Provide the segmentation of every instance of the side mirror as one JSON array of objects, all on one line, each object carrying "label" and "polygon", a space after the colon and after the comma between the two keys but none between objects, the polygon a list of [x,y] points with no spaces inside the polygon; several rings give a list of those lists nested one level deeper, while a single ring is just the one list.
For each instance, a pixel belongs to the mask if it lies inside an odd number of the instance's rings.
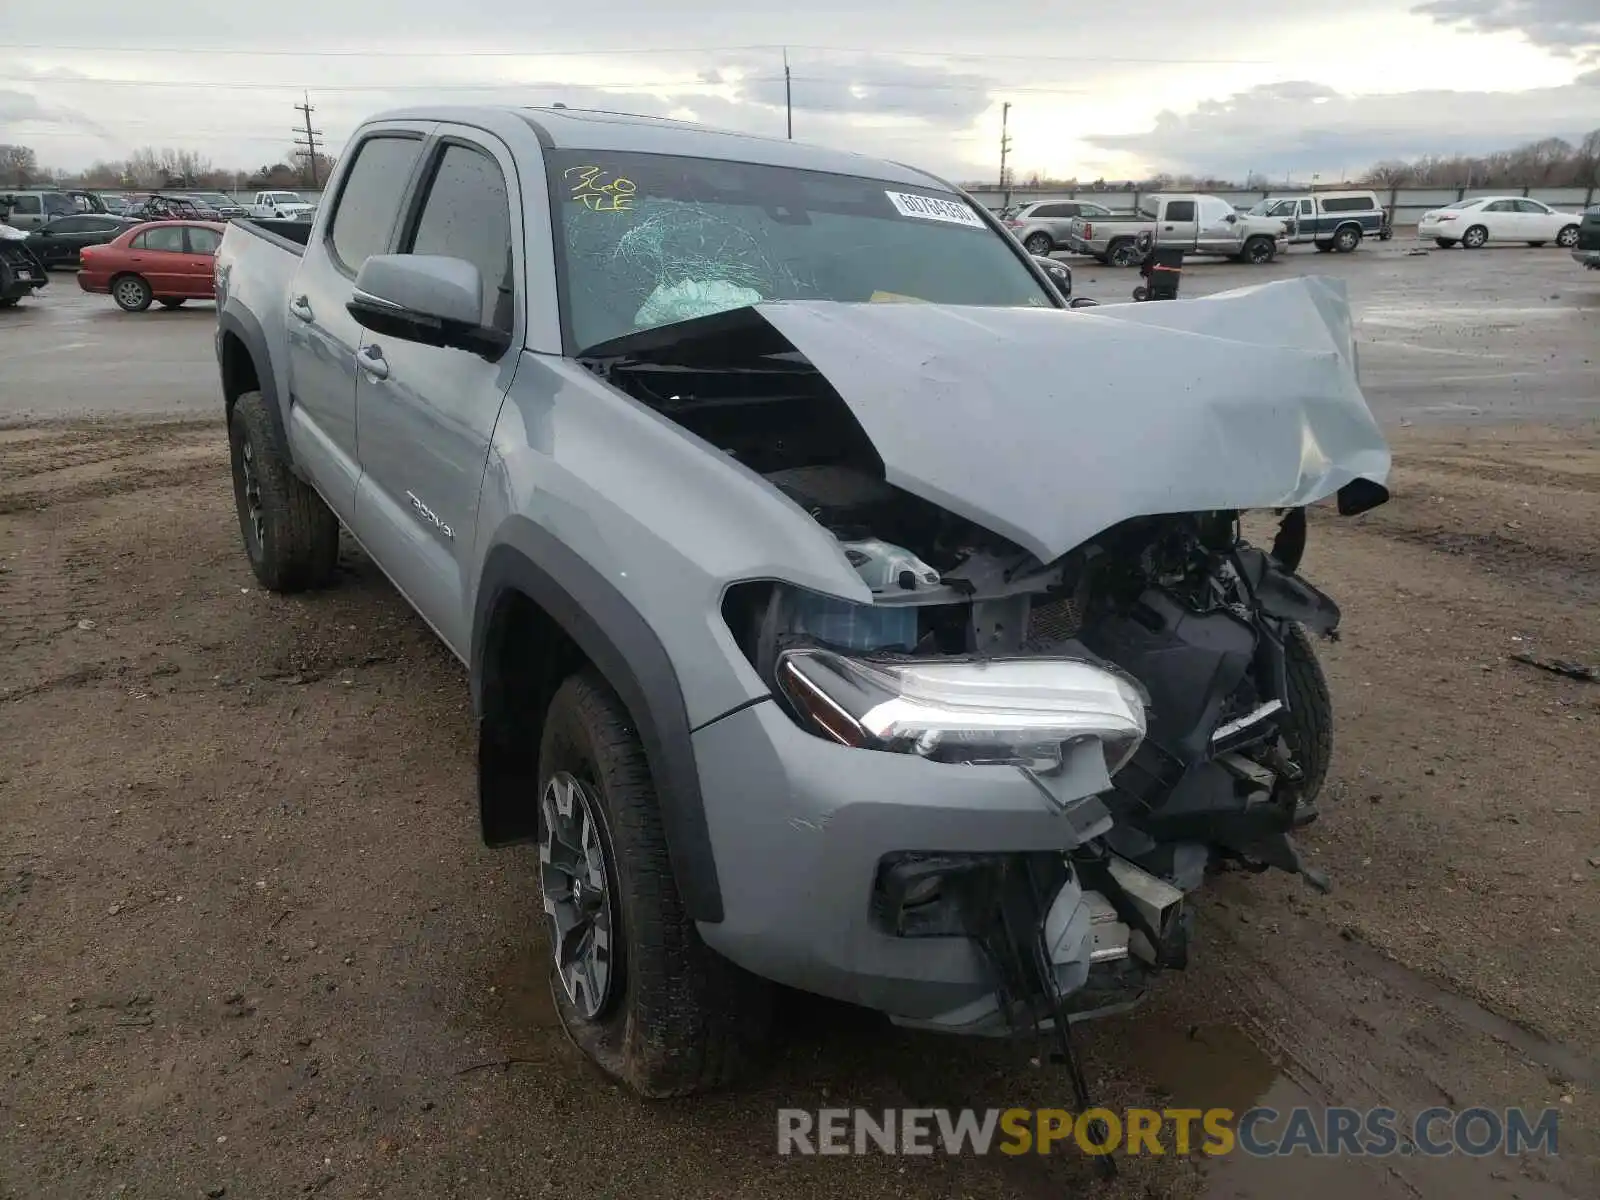
[{"label": "side mirror", "polygon": [[1237,223],[1239,219],[1237,213],[1228,213],[1225,218],[1226,222],[1232,224]]},{"label": "side mirror", "polygon": [[1036,264],[1056,288],[1064,300],[1070,299],[1072,295],[1072,271],[1068,265],[1047,257],[1034,255],[1033,259]]},{"label": "side mirror", "polygon": [[376,255],[368,258],[358,272],[353,296],[346,308],[360,325],[375,332],[426,345],[466,350],[495,361],[511,344],[507,333],[483,325],[482,278],[475,264],[451,257],[424,255]]}]

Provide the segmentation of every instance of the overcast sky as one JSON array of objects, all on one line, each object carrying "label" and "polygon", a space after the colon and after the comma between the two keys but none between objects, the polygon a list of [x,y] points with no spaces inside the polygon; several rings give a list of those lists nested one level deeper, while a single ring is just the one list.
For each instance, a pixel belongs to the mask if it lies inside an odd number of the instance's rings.
[{"label": "overcast sky", "polygon": [[1129,6],[1018,0],[988,8],[954,0],[678,0],[622,0],[556,6],[512,0],[277,0],[261,3],[0,0],[0,141],[32,145],[45,165],[74,169],[148,145],[199,150],[219,166],[255,167],[287,156],[302,90],[309,91],[316,122],[335,151],[366,114],[415,101],[552,103],[671,115],[783,136],[783,50],[789,45],[796,138],[897,158],[967,181],[996,175],[1002,104],[1009,101],[1016,173],[1118,179],[1160,171],[1332,178],[1389,157],[1486,151],[1552,135],[1573,139],[1600,125],[1600,0],[1278,0]]}]

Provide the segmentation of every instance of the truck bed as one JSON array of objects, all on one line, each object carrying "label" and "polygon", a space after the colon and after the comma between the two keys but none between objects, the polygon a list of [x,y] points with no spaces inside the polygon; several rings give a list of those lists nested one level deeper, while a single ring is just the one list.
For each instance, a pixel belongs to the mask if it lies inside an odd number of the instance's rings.
[{"label": "truck bed", "polygon": [[282,219],[238,217],[233,219],[230,223],[297,256],[303,256],[312,228],[312,222]]}]

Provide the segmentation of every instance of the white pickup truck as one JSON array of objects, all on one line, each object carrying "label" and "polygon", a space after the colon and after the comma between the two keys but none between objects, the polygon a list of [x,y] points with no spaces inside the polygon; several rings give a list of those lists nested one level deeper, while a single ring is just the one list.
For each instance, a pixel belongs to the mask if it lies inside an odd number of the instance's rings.
[{"label": "white pickup truck", "polygon": [[266,190],[255,193],[253,200],[246,208],[252,218],[293,219],[307,218],[314,213],[316,206],[295,192],[286,190]]},{"label": "white pickup truck", "polygon": [[1183,248],[1190,253],[1220,256],[1257,264],[1268,263],[1289,248],[1285,221],[1238,213],[1232,206],[1218,197],[1202,194],[1153,194],[1141,199],[1137,213],[1073,219],[1067,238],[1071,250],[1093,256],[1112,266],[1127,267],[1137,265],[1144,255],[1137,245],[1140,233],[1150,233],[1158,246]]}]

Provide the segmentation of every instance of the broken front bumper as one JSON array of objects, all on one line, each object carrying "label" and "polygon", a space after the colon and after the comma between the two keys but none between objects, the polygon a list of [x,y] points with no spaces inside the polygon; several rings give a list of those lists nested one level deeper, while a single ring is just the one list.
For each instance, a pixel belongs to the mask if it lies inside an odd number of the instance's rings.
[{"label": "broken front bumper", "polygon": [[[1093,741],[1070,747],[1054,792],[1073,799],[1059,804],[1016,767],[943,764],[912,756],[838,746],[799,729],[775,703],[758,703],[696,732],[696,757],[726,917],[698,928],[709,946],[762,978],[885,1012],[902,1023],[973,1032],[1001,1032],[1007,1026],[994,998],[994,976],[975,939],[964,936],[897,936],[883,919],[876,888],[885,859],[908,853],[977,855],[1070,850],[1107,831],[1111,819],[1097,797],[1109,788],[1101,746]],[[1064,991],[1081,985],[1095,956],[1125,958],[1128,934],[1103,899],[1067,880],[1046,916],[1046,937]]]}]

